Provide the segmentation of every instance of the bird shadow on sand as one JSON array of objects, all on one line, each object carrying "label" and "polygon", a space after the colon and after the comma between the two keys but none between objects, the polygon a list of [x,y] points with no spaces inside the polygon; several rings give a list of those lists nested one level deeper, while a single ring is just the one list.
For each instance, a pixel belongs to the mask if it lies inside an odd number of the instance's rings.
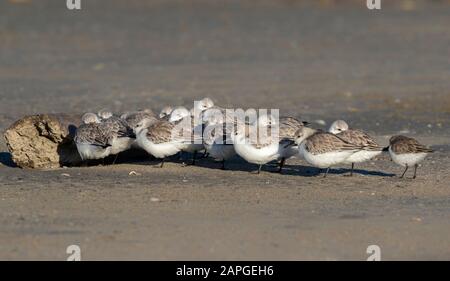
[{"label": "bird shadow on sand", "polygon": [[11,153],[7,152],[0,152],[0,163],[8,167],[15,168],[18,166],[13,162]]},{"label": "bird shadow on sand", "polygon": [[[263,166],[261,173],[270,173],[284,175],[307,177],[316,177],[322,175],[325,171],[325,169],[321,169],[309,166],[297,165],[285,165],[281,173],[279,173],[279,168],[278,163],[272,162]],[[256,173],[258,169],[258,166],[254,164],[250,164],[239,158],[236,157],[226,162],[224,171],[239,171],[243,172]],[[218,170],[222,170],[222,162],[217,162],[209,158],[203,158],[201,159],[197,159],[195,166],[207,169]],[[391,177],[395,176],[395,174],[378,171],[370,171],[358,169],[354,170],[354,174],[359,174],[368,176]],[[343,175],[350,174],[350,169],[330,169],[329,174]],[[167,160],[176,163],[185,163],[189,166],[191,166],[192,158],[188,158],[183,161],[177,159]]]},{"label": "bird shadow on sand", "polygon": [[[321,169],[309,166],[297,165],[285,165],[281,173],[279,171],[278,163],[273,162],[263,166],[261,173],[270,173],[284,175],[307,177],[316,177],[324,174],[327,169]],[[256,173],[258,169],[258,166],[254,164],[250,164],[240,159],[234,159],[226,163],[225,170],[232,171],[241,171],[245,172]],[[352,173],[368,176],[389,177],[393,177],[396,175],[392,173],[387,173],[380,171],[375,171],[359,169],[355,169]],[[210,159],[200,159],[196,164],[196,166],[208,169],[212,169],[216,170],[222,168],[221,162],[216,162]],[[344,175],[350,174],[350,169],[331,169],[327,174]]]},{"label": "bird shadow on sand", "polygon": [[[278,163],[274,162],[270,162],[262,167],[261,173],[270,173],[284,175],[307,177],[316,177],[322,175],[326,170],[309,166],[297,165],[292,165],[286,164],[280,174]],[[222,163],[213,160],[213,159],[200,156],[195,160],[195,165],[192,164],[192,156],[185,153],[181,159],[179,155],[168,157],[163,161],[166,163],[172,163],[182,165],[186,167],[198,167],[213,170],[222,170]],[[138,153],[133,155],[127,154],[119,155],[114,164],[129,164],[138,165],[159,167],[162,160],[152,157],[147,154]],[[238,157],[234,157],[226,162],[224,171],[248,172],[253,174],[257,172],[258,168],[257,164],[251,164]],[[355,169],[353,173],[369,176],[390,177],[394,177],[395,174],[378,171],[371,171],[359,169]],[[350,169],[330,169],[328,174],[345,175],[350,174]],[[114,157],[108,157],[105,161],[105,165],[111,165]]]},{"label": "bird shadow on sand", "polygon": [[[371,171],[359,169],[354,169],[353,173],[355,174],[359,174],[367,176],[372,176],[389,177],[393,177],[397,175],[393,173],[387,173],[379,171]],[[338,169],[341,170],[343,174],[347,174],[350,175],[351,170],[349,169]]]}]

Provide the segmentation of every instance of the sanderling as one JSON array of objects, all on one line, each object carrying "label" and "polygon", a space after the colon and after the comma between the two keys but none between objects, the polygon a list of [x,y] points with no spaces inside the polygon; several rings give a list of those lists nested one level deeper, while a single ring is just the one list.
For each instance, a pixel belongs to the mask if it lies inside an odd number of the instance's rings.
[{"label": "sanderling", "polygon": [[173,110],[174,109],[170,106],[166,106],[160,111],[159,115],[158,115],[160,119],[167,118],[168,118]]},{"label": "sanderling", "polygon": [[307,162],[316,167],[323,169],[327,169],[324,175],[326,177],[332,165],[333,166],[342,163],[353,154],[359,151],[363,147],[352,144],[345,141],[333,134],[316,130],[308,127],[304,127],[298,130],[294,139],[295,143],[299,145],[299,152]]},{"label": "sanderling", "polygon": [[113,115],[113,113],[107,110],[101,110],[97,113],[112,139],[110,155],[116,155],[114,162],[113,160],[113,164],[117,161],[118,154],[131,148],[131,145],[135,142],[136,136],[133,130],[124,119]]},{"label": "sanderling", "polygon": [[222,169],[225,170],[225,161],[233,157],[236,153],[233,145],[230,141],[234,123],[230,123],[223,122],[223,116],[221,111],[218,112],[219,115],[206,114],[205,118],[205,129],[203,132],[203,140],[206,153],[210,156],[216,161],[222,162]]},{"label": "sanderling", "polygon": [[413,179],[416,179],[418,165],[428,154],[433,152],[433,150],[428,148],[420,143],[415,139],[400,135],[391,137],[389,146],[384,150],[388,150],[393,161],[397,164],[406,168],[400,178],[403,178],[407,171],[409,167],[414,166],[414,174]]},{"label": "sanderling", "polygon": [[[149,109],[144,109],[146,110],[141,110],[134,112],[129,112],[122,114],[121,118],[124,119],[133,131],[136,136],[138,135],[137,129],[140,125],[141,128],[145,128],[149,127],[152,123],[156,122],[158,119],[153,112]],[[132,143],[131,147],[134,148],[140,148],[136,141],[136,140]]]},{"label": "sanderling", "polygon": [[174,122],[182,120],[190,116],[190,112],[189,111],[186,107],[182,106],[177,106],[179,107],[175,107],[170,114],[169,117],[168,121],[170,122]]},{"label": "sanderling", "polygon": [[209,98],[203,98],[202,100],[194,102],[194,106],[191,110],[190,112],[192,117],[199,117],[202,112],[210,108],[213,108],[214,106],[214,102]]},{"label": "sanderling", "polygon": [[353,174],[355,163],[361,163],[369,160],[373,158],[382,153],[383,147],[379,146],[377,142],[370,136],[366,133],[360,130],[353,129],[349,129],[348,125],[345,121],[341,120],[337,120],[329,127],[329,132],[336,135],[345,141],[349,143],[363,147],[360,151],[353,154],[342,163],[345,164],[351,164],[351,169],[350,176],[354,175]]},{"label": "sanderling", "polygon": [[137,142],[139,146],[150,154],[157,158],[162,159],[161,163],[161,167],[163,167],[165,158],[179,153],[183,148],[186,142],[191,142],[192,134],[186,137],[176,131],[181,122],[185,121],[184,117],[189,117],[189,111],[183,107],[178,107],[172,111],[169,120],[162,119],[155,122],[145,129],[142,121],[137,128],[138,135],[137,136]]},{"label": "sanderling", "polygon": [[143,109],[145,110],[141,110],[133,112],[129,112],[122,114],[121,118],[125,120],[127,122],[131,129],[133,129],[134,133],[137,134],[136,129],[141,122],[143,121],[146,123],[142,125],[146,127],[147,127],[151,125],[151,123],[155,122],[158,120],[153,112],[149,109]]},{"label": "sanderling", "polygon": [[[192,165],[195,165],[196,161],[196,157],[197,153],[204,150],[204,146],[202,141],[200,141],[202,128],[202,124],[196,124],[197,119],[192,115],[193,110],[189,111],[184,107],[180,106],[174,109],[170,115],[169,122],[175,122],[180,120],[184,120],[185,129],[189,129],[191,136],[191,141],[186,141],[182,144],[180,154],[180,159],[182,159],[182,154],[185,152],[192,154]],[[200,126],[197,133],[194,126]],[[197,142],[193,142],[197,138],[200,140]]]},{"label": "sanderling", "polygon": [[[269,115],[261,115],[256,121],[249,125],[248,124],[244,124],[243,128],[238,128],[232,137],[234,148],[236,153],[248,162],[259,165],[257,174],[259,174],[263,165],[278,158],[278,153],[279,141],[278,136],[272,136],[272,126],[277,126],[277,122],[273,116]],[[250,135],[252,131],[255,133],[256,139],[252,139]]]},{"label": "sanderling", "polygon": [[[202,117],[202,113],[206,110],[210,108],[214,107],[214,102],[209,98],[203,98],[202,100],[194,102],[194,107],[190,109],[190,114],[192,130],[192,134],[198,134],[198,135],[202,134],[203,128]],[[192,165],[195,165],[196,157],[197,153],[205,150],[203,142],[197,143],[192,142],[190,143],[186,143],[183,148],[181,153],[185,152],[193,154],[192,161]]]},{"label": "sanderling", "polygon": [[104,125],[96,114],[92,113],[85,113],[82,118],[82,124],[77,128],[74,140],[82,160],[84,161],[92,159],[102,159],[110,155],[112,143],[112,139],[110,135],[106,129]]},{"label": "sanderling", "polygon": [[280,161],[279,168],[279,172],[281,173],[286,160],[287,159],[292,157],[298,154],[298,145],[287,145],[292,142],[296,132],[304,126],[309,124],[308,122],[302,121],[292,117],[281,117],[279,121],[279,140],[280,138],[279,145],[278,160]]}]

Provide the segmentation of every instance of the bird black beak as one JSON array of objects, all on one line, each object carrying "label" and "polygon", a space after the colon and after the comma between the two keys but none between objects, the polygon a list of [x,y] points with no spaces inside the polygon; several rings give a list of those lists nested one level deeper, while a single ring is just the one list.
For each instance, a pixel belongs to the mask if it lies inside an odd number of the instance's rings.
[{"label": "bird black beak", "polygon": [[291,141],[285,145],[284,148],[289,148],[287,147],[294,146],[296,144],[295,141]]},{"label": "bird black beak", "polygon": [[388,146],[382,149],[384,150],[381,151],[385,152],[388,152],[389,150],[389,146]]}]

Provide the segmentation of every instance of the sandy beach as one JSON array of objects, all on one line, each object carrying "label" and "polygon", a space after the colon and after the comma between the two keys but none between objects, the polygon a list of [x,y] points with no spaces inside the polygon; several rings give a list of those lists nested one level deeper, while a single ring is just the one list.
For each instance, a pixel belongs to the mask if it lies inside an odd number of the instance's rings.
[{"label": "sandy beach", "polygon": [[364,129],[386,146],[391,135],[404,134],[416,138],[436,151],[422,163],[416,180],[398,178],[403,168],[392,163],[387,154],[358,166],[354,177],[345,177],[350,166],[335,167],[327,178],[318,177],[318,170],[299,159],[288,159],[285,173],[280,175],[273,164],[266,166],[260,175],[249,173],[257,168],[236,157],[224,172],[212,159],[201,159],[196,166],[187,166],[175,158],[160,169],[155,167],[159,162],[147,157],[130,161],[121,157],[116,165],[50,170],[29,170],[13,167],[4,139],[0,137],[0,260],[66,260],[66,246],[79,244],[83,260],[304,260],[366,260],[368,245],[379,245],[383,260],[450,260],[450,63],[450,1],[399,1],[384,3],[380,11],[368,11],[364,1],[187,1],[88,0],[80,11],[71,11],[58,1],[10,0],[0,2],[0,132],[21,116],[39,113],[82,113],[108,108],[117,113],[146,107],[157,111],[166,105],[193,106],[193,100],[208,96],[221,106],[231,108],[277,108],[284,115],[292,115],[312,122],[312,126],[325,130],[335,118],[347,120],[351,127]]}]

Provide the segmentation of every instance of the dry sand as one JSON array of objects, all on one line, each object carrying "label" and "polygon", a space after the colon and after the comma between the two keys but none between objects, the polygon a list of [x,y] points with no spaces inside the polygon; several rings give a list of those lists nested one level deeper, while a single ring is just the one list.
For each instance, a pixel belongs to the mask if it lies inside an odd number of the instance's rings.
[{"label": "dry sand", "polygon": [[211,259],[266,260],[275,259],[366,260],[366,247],[373,244],[381,246],[382,259],[450,259],[450,89],[450,64],[448,53],[450,42],[450,6],[448,1],[398,1],[394,4],[385,3],[381,12],[368,11],[362,1],[225,1],[151,1],[86,1],[82,11],[73,12],[55,1],[1,1],[0,9],[0,130],[4,129],[16,119],[27,114],[46,112],[85,112],[105,107],[120,111],[149,107],[156,110],[167,104],[190,104],[193,99],[208,95],[222,106],[278,108],[285,114],[291,114],[311,121],[322,119],[328,124],[335,118],[345,118],[354,127],[366,129],[386,145],[388,136],[402,132],[416,138],[438,150],[423,163],[417,180],[397,179],[401,169],[384,156],[359,166],[354,178],[343,177],[346,167],[337,167],[327,179],[317,177],[317,170],[300,160],[290,160],[285,175],[274,174],[275,167],[266,166],[261,176],[250,174],[254,167],[236,158],[224,172],[210,159],[201,160],[198,167],[184,166],[178,161],[169,162],[163,169],[151,167],[158,162],[145,160],[111,166],[61,169],[49,171],[23,170],[11,167],[4,140],[0,141],[0,259],[66,259],[66,246],[77,243],[81,248],[83,259]]}]

